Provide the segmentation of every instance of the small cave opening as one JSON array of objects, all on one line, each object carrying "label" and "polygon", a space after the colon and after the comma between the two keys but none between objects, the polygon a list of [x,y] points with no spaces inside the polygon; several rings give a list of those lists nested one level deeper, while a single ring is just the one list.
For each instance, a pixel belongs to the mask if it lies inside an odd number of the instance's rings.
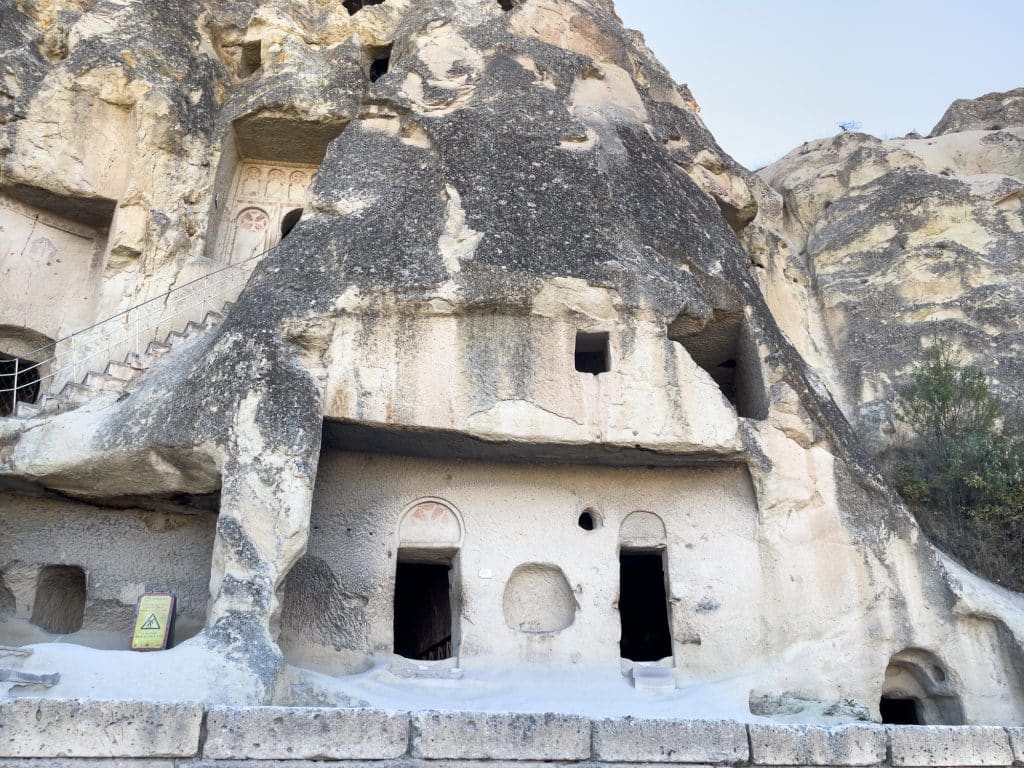
[{"label": "small cave opening", "polygon": [[894,698],[883,696],[880,701],[880,711],[883,724],[904,725],[920,725],[921,721],[917,702],[911,698]]},{"label": "small cave opening", "polygon": [[920,648],[906,648],[893,656],[885,671],[884,681],[880,693],[880,712],[883,723],[899,725],[963,725],[965,721],[963,710],[956,688],[942,661],[933,652]]},{"label": "small cave opening", "polygon": [[31,360],[0,352],[0,417],[11,415],[15,409],[17,402],[34,403],[38,400],[41,387],[41,379],[39,371],[39,364]]},{"label": "small cave opening", "polygon": [[609,333],[605,332],[596,332],[590,333],[579,331],[576,336],[574,359],[575,371],[596,375],[610,371]]},{"label": "small cave opening", "polygon": [[261,40],[255,40],[242,43],[241,48],[241,54],[238,67],[239,75],[244,78],[253,75],[262,65],[262,44]]},{"label": "small cave opening", "polygon": [[30,622],[52,634],[64,635],[74,633],[81,629],[83,623],[86,598],[86,578],[84,570],[77,566],[65,566],[49,565],[40,569],[37,579],[35,597]]},{"label": "small cave opening", "polygon": [[379,78],[388,73],[390,66],[392,50],[391,44],[384,46],[371,46],[366,49],[367,73],[368,77],[371,82],[376,82]]},{"label": "small cave opening", "polygon": [[620,555],[620,592],[618,604],[621,622],[620,654],[622,658],[638,662],[657,661],[672,655],[672,645],[670,632],[663,551],[639,551],[621,550]]},{"label": "small cave opening", "polygon": [[497,0],[499,7],[504,11],[509,11],[513,9],[517,3],[518,0]]},{"label": "small cave opening", "polygon": [[300,220],[304,211],[301,207],[288,212],[282,218],[280,227],[282,240],[288,236]]},{"label": "small cave opening", "polygon": [[585,531],[593,531],[597,529],[598,525],[596,515],[590,510],[585,510],[580,515],[578,519],[578,527]]},{"label": "small cave opening", "polygon": [[715,310],[711,319],[705,323],[691,316],[681,315],[668,326],[667,332],[670,340],[682,345],[693,361],[708,373],[735,410],[738,416],[762,420],[768,416],[768,402],[757,346],[751,334],[742,311]]},{"label": "small cave opening", "polygon": [[407,659],[436,661],[451,658],[453,654],[453,633],[451,587],[452,567],[451,562],[411,562],[402,560],[401,552],[396,571],[394,602],[394,653]]},{"label": "small cave opening", "polygon": [[348,12],[350,16],[354,15],[365,7],[382,4],[385,0],[343,0],[342,4]]}]

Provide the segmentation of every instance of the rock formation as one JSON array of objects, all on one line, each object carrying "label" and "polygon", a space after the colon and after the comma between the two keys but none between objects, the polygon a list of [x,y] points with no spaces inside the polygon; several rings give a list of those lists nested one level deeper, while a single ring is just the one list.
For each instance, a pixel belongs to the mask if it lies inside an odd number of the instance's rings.
[{"label": "rock formation", "polygon": [[[484,0],[297,2],[2,3],[4,85],[0,224],[4,227],[3,382],[27,376],[1,422],[0,643],[35,642],[22,670],[62,674],[59,683],[32,696],[403,708],[554,710],[685,717],[715,712],[742,719],[883,720],[882,707],[902,700],[927,723],[1016,724],[1024,715],[1024,599],[965,572],[926,541],[903,505],[872,469],[824,381],[849,382],[818,329],[853,320],[789,299],[826,271],[798,261],[807,248],[848,269],[850,231],[865,208],[931,205],[865,195],[826,201],[822,192],[798,209],[763,181],[733,163],[700,122],[694,102],[615,15],[610,0]],[[196,634],[168,652],[125,652],[125,615],[143,590],[173,589]],[[895,181],[926,175],[958,211],[975,212],[1007,238],[1014,230],[994,201],[1020,205],[1001,176],[972,184],[915,170],[907,158]],[[833,153],[870,152],[874,139],[842,137]],[[910,228],[903,246],[953,250]],[[997,149],[1021,138],[1006,130],[992,134]],[[842,347],[857,359],[859,324]],[[208,606],[196,593],[209,574]],[[986,168],[1011,161],[997,151]]]},{"label": "rock formation", "polygon": [[1024,265],[1024,93],[1020,90],[955,102],[929,136],[886,140],[855,132],[807,143],[759,172],[759,219],[745,236],[762,278],[766,297],[787,334],[828,373],[849,417],[872,449],[883,447],[893,433],[892,396],[925,348],[944,338],[960,349],[963,360],[980,366],[990,375],[999,393],[1013,404],[1024,398],[1024,314]]}]

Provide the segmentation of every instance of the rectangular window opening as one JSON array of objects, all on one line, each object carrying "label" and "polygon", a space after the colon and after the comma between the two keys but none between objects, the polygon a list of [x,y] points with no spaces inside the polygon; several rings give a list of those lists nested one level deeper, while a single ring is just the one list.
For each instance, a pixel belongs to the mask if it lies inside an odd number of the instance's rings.
[{"label": "rectangular window opening", "polygon": [[639,662],[657,661],[673,655],[669,622],[663,552],[640,552],[624,550],[620,554],[620,584],[619,607],[621,622],[620,654],[622,658]]},{"label": "rectangular window opening", "polygon": [[578,372],[596,375],[610,371],[609,333],[605,332],[588,333],[584,332],[577,332],[575,350],[575,368]]},{"label": "rectangular window opening", "polygon": [[452,562],[407,562],[400,559],[397,564],[394,603],[394,653],[403,657],[416,660],[441,660],[451,658],[453,654],[453,632],[451,590]]},{"label": "rectangular window opening", "polygon": [[880,711],[883,724],[906,725],[921,725],[921,721],[916,700],[909,698],[891,698],[883,696],[880,702]]},{"label": "rectangular window opening", "polygon": [[254,40],[242,43],[241,50],[241,55],[239,65],[239,74],[243,77],[248,77],[255,73],[262,65],[262,44],[261,40]]}]

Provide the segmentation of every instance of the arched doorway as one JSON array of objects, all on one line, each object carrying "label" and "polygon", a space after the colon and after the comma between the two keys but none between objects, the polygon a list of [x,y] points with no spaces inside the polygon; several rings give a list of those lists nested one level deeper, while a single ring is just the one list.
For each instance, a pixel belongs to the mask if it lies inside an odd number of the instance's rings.
[{"label": "arched doorway", "polygon": [[9,416],[15,412],[17,402],[36,403],[44,390],[48,377],[49,363],[54,354],[53,341],[44,335],[28,328],[13,326],[0,326],[0,417]]},{"label": "arched doorway", "polygon": [[393,651],[398,656],[419,661],[440,661],[458,656],[459,576],[458,554],[461,544],[463,527],[459,516],[451,505],[440,499],[427,498],[415,503],[405,511],[399,523],[393,606]]},{"label": "arched doorway", "polygon": [[282,240],[290,234],[301,218],[303,211],[302,207],[288,212],[282,217],[280,229],[280,236]]},{"label": "arched doorway", "polygon": [[923,649],[908,648],[894,655],[886,669],[879,705],[883,724],[914,725],[964,725],[963,710],[946,667],[936,655]]}]

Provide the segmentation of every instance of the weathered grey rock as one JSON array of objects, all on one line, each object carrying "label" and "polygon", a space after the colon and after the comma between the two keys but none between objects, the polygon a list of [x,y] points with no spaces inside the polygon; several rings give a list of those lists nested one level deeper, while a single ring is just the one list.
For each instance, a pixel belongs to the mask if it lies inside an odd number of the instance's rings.
[{"label": "weathered grey rock", "polygon": [[927,766],[937,768],[945,766],[1008,766],[1013,764],[1014,756],[1006,730],[998,727],[985,727],[921,726],[917,727],[893,727],[889,729],[891,744],[891,760],[893,766]]},{"label": "weathered grey rock", "polygon": [[407,752],[409,736],[409,719],[407,715],[362,709],[294,708],[266,707],[240,708],[215,707],[210,710],[207,720],[207,736],[203,751],[204,757],[216,759],[339,759],[350,760],[399,758]]},{"label": "weathered grey rock", "polygon": [[865,725],[844,725],[825,728],[812,726],[751,724],[749,728],[753,763],[764,765],[808,765],[848,765],[853,766],[876,765],[886,761],[887,735],[885,728]]},{"label": "weathered grey rock", "polygon": [[591,753],[591,725],[588,719],[576,716],[549,714],[488,714],[431,712],[415,715],[413,721],[412,755],[417,758],[463,760],[482,759],[540,760],[551,761],[588,759]]},{"label": "weathered grey rock", "polygon": [[754,186],[761,202],[759,217],[742,235],[756,265],[761,288],[787,333],[822,372],[844,404],[848,416],[874,451],[888,445],[894,433],[893,397],[929,343],[946,338],[958,348],[964,361],[976,364],[991,376],[998,392],[1012,402],[1024,402],[1024,358],[1021,329],[1024,185],[1024,89],[969,102],[971,109],[1004,104],[1006,114],[990,126],[952,119],[935,137],[882,140],[859,132],[808,142],[758,173],[765,186]]},{"label": "weathered grey rock", "polygon": [[[660,520],[676,663],[708,687],[750,668],[761,697],[796,691],[809,702],[848,699],[876,714],[880,679],[900,648],[943,648],[949,690],[978,721],[1019,722],[1022,609],[988,586],[952,572],[873,470],[817,373],[783,336],[765,294],[788,330],[805,326],[783,286],[829,285],[830,307],[891,317],[892,274],[850,298],[875,246],[845,253],[852,230],[887,213],[912,223],[905,188],[922,204],[949,204],[942,225],[955,221],[965,182],[903,167],[904,154],[878,162],[892,182],[875,190],[876,175],[813,170],[810,187],[752,196],[760,182],[727,158],[701,123],[691,98],[616,17],[612,0],[459,0],[356,2],[166,0],[149,3],[0,0],[5,96],[0,98],[1,259],[13,278],[0,282],[0,332],[12,344],[29,317],[33,334],[49,340],[116,314],[195,276],[205,290],[225,266],[237,276],[225,321],[167,352],[118,395],[113,389],[74,411],[0,423],[0,476],[19,493],[87,497],[142,520],[125,497],[153,504],[213,498],[217,525],[187,599],[206,627],[187,647],[124,662],[146,673],[99,679],[67,644],[51,644],[24,669],[62,673],[54,692],[148,697],[184,655],[194,660],[176,695],[237,705],[331,698],[282,692],[284,658],[345,675],[393,648],[395,558],[408,503],[451,493],[466,500],[458,536],[434,543],[459,551],[452,655],[508,663],[615,665],[619,659],[614,533],[638,509]],[[538,638],[504,621],[491,589],[528,562],[562,568],[572,592]],[[496,735],[473,749],[486,754],[584,754],[573,728],[480,716]],[[1013,233],[1016,133],[999,133],[1000,179],[980,179],[971,210]],[[104,584],[96,616],[113,623],[151,578],[122,552],[124,537],[110,536],[111,558],[124,568]],[[761,233],[765,255],[797,235],[770,228],[787,217],[802,241],[762,295],[753,274],[765,259],[743,252],[735,234]],[[31,569],[62,547],[51,527],[31,524],[4,538],[0,569],[11,575],[27,542],[39,544]],[[879,382],[901,354],[871,344],[872,316],[848,324],[879,363],[864,378]],[[605,347],[600,375],[577,370],[575,345],[598,337]],[[29,629],[27,583],[0,596],[18,631]],[[578,503],[594,504],[608,525],[585,538],[577,526]],[[456,753],[461,742],[438,721],[422,749]],[[835,154],[872,154],[865,137],[850,137]],[[995,310],[1009,317],[1021,297],[1009,288]],[[128,364],[91,378],[103,390]],[[938,236],[925,224],[914,232],[936,249]],[[17,518],[28,503],[21,499],[1,512]],[[363,451],[385,459],[359,470]],[[341,485],[332,499],[314,492]]]},{"label": "weathered grey rock", "polygon": [[937,136],[949,133],[976,130],[997,130],[1008,127],[1024,125],[1024,88],[1018,88],[1010,91],[990,93],[977,98],[956,100],[947,110],[939,122],[933,129],[930,136]]},{"label": "weathered grey rock", "polygon": [[662,763],[731,764],[747,762],[750,758],[746,727],[738,722],[722,721],[678,721],[626,718],[597,720],[593,722],[593,747],[595,759],[610,762],[643,762]]},{"label": "weathered grey rock", "polygon": [[198,753],[203,710],[199,704],[168,704],[134,701],[115,702],[68,700],[21,699],[0,704],[0,757],[190,757]]}]

